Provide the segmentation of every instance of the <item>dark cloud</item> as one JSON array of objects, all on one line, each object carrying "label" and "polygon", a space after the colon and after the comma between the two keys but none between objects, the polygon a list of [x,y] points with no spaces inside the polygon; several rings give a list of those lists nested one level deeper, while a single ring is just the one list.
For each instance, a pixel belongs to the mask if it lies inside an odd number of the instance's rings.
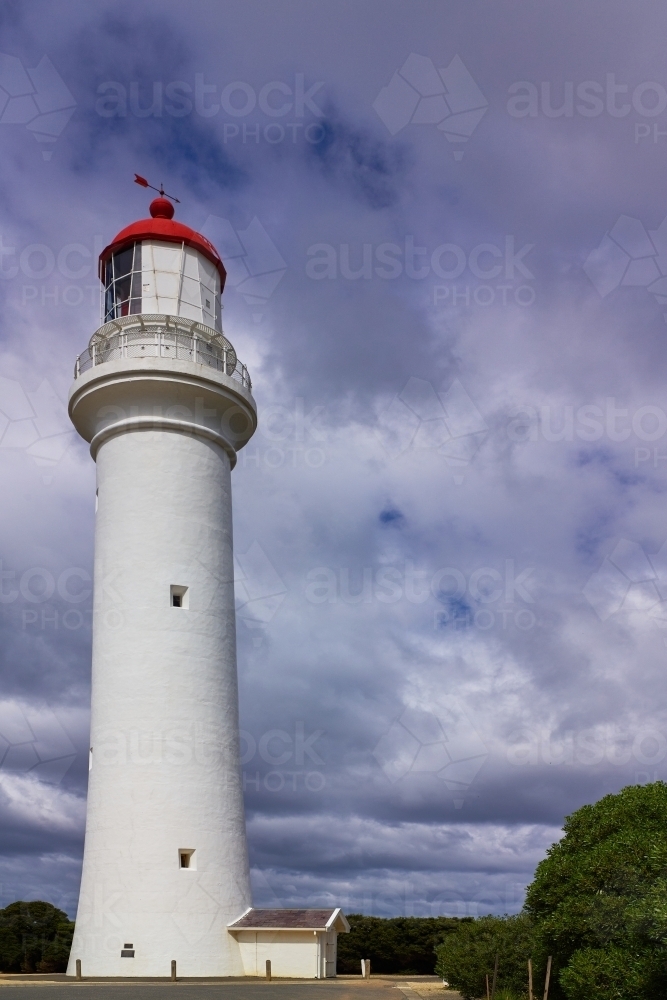
[{"label": "dark cloud", "polygon": [[[396,1],[313,10],[310,4],[135,4],[31,3],[3,9],[3,51],[31,69],[47,54],[77,103],[56,144],[39,143],[25,124],[2,123],[0,374],[0,679],[0,829],[2,900],[41,896],[75,910],[86,795],[91,597],[78,599],[93,565],[94,467],[84,444],[70,435],[65,406],[74,360],[100,322],[94,257],[122,226],[146,213],[146,194],[131,183],[135,169],[178,194],[178,217],[198,228],[212,215],[244,234],[257,218],[266,238],[253,252],[255,270],[278,278],[260,302],[245,299],[240,279],[227,283],[225,330],[251,371],[261,424],[234,471],[236,553],[253,552],[255,594],[272,599],[270,615],[239,614],[238,642],[248,828],[257,903],[291,905],[331,901],[377,914],[510,912],[521,906],[523,888],[569,812],[605,793],[667,774],[667,716],[664,691],[667,404],[663,373],[666,298],[655,282],[667,267],[660,227],[667,213],[662,153],[667,109],[652,115],[644,102],[667,95],[663,66],[664,4],[643,0],[641,16],[622,0],[540,6],[526,0],[447,6]],[[466,142],[433,123],[383,122],[372,104],[413,52],[423,58],[403,92],[409,105],[457,55],[487,103]],[[519,118],[507,109],[514,83],[535,86],[535,112]],[[450,113],[477,98],[449,76]],[[586,80],[603,107],[591,117],[577,107]],[[108,118],[97,103],[108,92],[121,95],[120,112]],[[550,117],[572,83],[573,113]],[[418,114],[429,120],[443,106],[431,100]]]},{"label": "dark cloud", "polygon": [[335,112],[330,111],[320,124],[321,132],[312,134],[320,140],[310,144],[310,155],[321,165],[326,177],[349,191],[373,209],[385,209],[400,201],[402,183],[407,172],[406,151],[398,145],[379,140],[376,136],[354,128],[339,119]]}]

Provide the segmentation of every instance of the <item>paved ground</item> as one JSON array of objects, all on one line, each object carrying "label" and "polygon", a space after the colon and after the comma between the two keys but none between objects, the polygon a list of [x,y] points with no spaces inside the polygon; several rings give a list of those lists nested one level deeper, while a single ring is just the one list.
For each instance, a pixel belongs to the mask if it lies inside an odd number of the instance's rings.
[{"label": "paved ground", "polygon": [[115,980],[77,981],[58,975],[46,976],[0,976],[1,1000],[161,1000],[166,995],[174,1000],[396,1000],[417,1000],[421,997],[430,1000],[460,1000],[459,994],[442,989],[437,980],[430,977],[420,980],[404,977],[374,977],[369,981],[364,981],[359,977],[340,977],[335,980],[313,980],[272,981],[240,979],[229,979],[213,981],[183,979],[176,982],[141,980]]}]

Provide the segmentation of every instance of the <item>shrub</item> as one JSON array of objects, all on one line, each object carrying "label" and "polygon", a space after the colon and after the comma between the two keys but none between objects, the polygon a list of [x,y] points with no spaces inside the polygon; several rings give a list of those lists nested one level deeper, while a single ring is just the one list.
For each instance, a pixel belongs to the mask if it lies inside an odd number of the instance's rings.
[{"label": "shrub", "polygon": [[655,955],[645,951],[634,953],[626,949],[611,946],[604,949],[589,948],[577,950],[560,976],[560,982],[569,1000],[650,1000],[663,994],[657,992],[656,979],[660,974]]},{"label": "shrub", "polygon": [[66,971],[75,923],[69,921],[67,914],[47,902],[39,901],[26,902],[18,901],[0,910],[0,971],[29,973],[40,972],[61,972]]},{"label": "shrub", "polygon": [[553,988],[549,1000],[594,1000],[598,999],[648,1000],[667,995],[667,884],[663,878],[667,865],[667,784],[660,782],[642,786],[630,786],[591,805],[584,806],[566,819],[563,838],[550,848],[545,859],[538,865],[533,883],[527,889],[526,910],[535,921],[541,966],[547,953],[554,956]]},{"label": "shrub", "polygon": [[527,962],[534,949],[534,930],[532,922],[525,914],[510,917],[499,917],[489,916],[465,923],[461,923],[456,930],[448,935],[437,949],[436,972],[463,995],[464,1000],[475,1000],[486,996],[485,975],[492,976],[496,953],[499,957],[497,989],[506,990],[519,996],[527,992]]}]

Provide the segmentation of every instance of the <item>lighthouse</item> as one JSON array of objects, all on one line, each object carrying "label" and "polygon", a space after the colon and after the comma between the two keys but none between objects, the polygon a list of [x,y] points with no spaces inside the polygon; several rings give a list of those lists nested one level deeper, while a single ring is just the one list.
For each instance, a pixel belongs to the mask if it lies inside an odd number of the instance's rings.
[{"label": "lighthouse", "polygon": [[81,888],[68,975],[75,975],[78,960],[85,976],[168,976],[174,960],[180,976],[228,976],[245,974],[239,935],[227,929],[252,910],[240,769],[233,569],[231,473],[238,453],[256,429],[256,411],[249,374],[221,329],[221,300],[226,272],[217,250],[200,234],[174,218],[174,206],[162,193],[150,204],[150,216],[123,229],[99,256],[104,295],[102,323],[77,361],[68,409],[76,430],[89,443],[97,474],[89,791]]}]

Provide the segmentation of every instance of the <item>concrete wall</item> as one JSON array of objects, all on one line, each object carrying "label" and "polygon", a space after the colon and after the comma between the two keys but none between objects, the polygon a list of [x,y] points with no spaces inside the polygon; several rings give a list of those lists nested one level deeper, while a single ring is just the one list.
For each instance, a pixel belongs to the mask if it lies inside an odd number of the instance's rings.
[{"label": "concrete wall", "polygon": [[[251,904],[240,776],[233,575],[230,457],[222,447],[199,434],[129,426],[102,442],[97,453],[97,498],[90,775],[83,875],[69,975],[80,958],[84,976],[168,976],[173,958],[182,976],[243,975],[242,954],[225,927]],[[116,373],[106,387],[113,397],[115,380],[122,381],[122,363],[89,372],[85,400],[72,413],[77,427],[90,441],[93,409],[105,394],[95,387],[106,370]],[[195,408],[197,365],[185,365],[189,374],[179,383],[172,363],[158,379],[164,393],[173,382],[174,402]],[[151,375],[147,366],[123,383],[141,410]],[[188,587],[184,608],[171,607],[170,587]],[[179,868],[179,849],[194,851],[192,868]],[[125,944],[133,945],[134,958],[120,957]]]},{"label": "concrete wall", "polygon": [[247,930],[235,932],[241,953],[245,975],[264,977],[266,970],[266,960],[270,959],[272,966],[272,976],[294,978],[323,978],[321,955],[322,949],[320,939],[326,935],[316,934],[312,931],[255,931]]}]

